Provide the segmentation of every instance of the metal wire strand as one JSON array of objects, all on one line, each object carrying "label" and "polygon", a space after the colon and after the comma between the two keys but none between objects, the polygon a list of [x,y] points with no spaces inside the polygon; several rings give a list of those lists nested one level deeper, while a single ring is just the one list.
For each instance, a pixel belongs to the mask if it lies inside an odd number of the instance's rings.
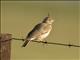
[{"label": "metal wire strand", "polygon": [[[45,44],[58,45],[71,47],[80,47],[79,45],[69,44],[60,43],[50,42],[38,41],[32,40],[31,42],[44,43]],[[20,38],[11,38],[11,39],[3,41],[0,41],[1,42],[6,42],[11,40],[24,41],[26,39]]]}]

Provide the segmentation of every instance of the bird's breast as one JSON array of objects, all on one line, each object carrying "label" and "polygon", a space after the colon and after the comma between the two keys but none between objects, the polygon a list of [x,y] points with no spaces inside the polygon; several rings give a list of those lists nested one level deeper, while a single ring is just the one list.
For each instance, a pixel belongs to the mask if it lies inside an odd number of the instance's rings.
[{"label": "bird's breast", "polygon": [[40,37],[39,35],[39,40],[42,40],[48,36],[51,30],[49,30],[49,31],[42,34],[41,35]]}]

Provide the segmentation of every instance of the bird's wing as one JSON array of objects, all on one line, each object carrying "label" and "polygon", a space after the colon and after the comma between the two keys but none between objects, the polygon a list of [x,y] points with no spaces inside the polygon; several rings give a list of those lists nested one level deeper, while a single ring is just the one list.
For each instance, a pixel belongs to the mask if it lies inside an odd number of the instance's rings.
[{"label": "bird's wing", "polygon": [[28,34],[27,39],[35,38],[41,34],[39,31],[40,27],[41,29],[42,24],[40,23],[36,25]]},{"label": "bird's wing", "polygon": [[50,27],[48,27],[50,26],[44,23],[40,23],[38,24],[33,28],[31,32],[28,33],[27,39],[31,39],[32,37],[33,40],[37,38],[39,36],[43,34],[48,32]]}]

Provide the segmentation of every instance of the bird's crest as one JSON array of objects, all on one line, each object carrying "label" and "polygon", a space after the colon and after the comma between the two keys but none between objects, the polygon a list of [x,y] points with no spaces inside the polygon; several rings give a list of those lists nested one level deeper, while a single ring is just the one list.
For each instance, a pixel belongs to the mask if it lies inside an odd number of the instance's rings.
[{"label": "bird's crest", "polygon": [[49,19],[47,18],[50,18],[50,13],[48,13],[48,16],[44,18],[43,22],[45,22]]}]

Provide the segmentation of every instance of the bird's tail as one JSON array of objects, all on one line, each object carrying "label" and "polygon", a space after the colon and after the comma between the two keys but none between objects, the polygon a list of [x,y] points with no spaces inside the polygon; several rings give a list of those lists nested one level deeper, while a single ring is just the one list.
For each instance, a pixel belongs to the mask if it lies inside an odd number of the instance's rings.
[{"label": "bird's tail", "polygon": [[23,47],[25,47],[28,43],[30,40],[26,40],[22,46]]}]

